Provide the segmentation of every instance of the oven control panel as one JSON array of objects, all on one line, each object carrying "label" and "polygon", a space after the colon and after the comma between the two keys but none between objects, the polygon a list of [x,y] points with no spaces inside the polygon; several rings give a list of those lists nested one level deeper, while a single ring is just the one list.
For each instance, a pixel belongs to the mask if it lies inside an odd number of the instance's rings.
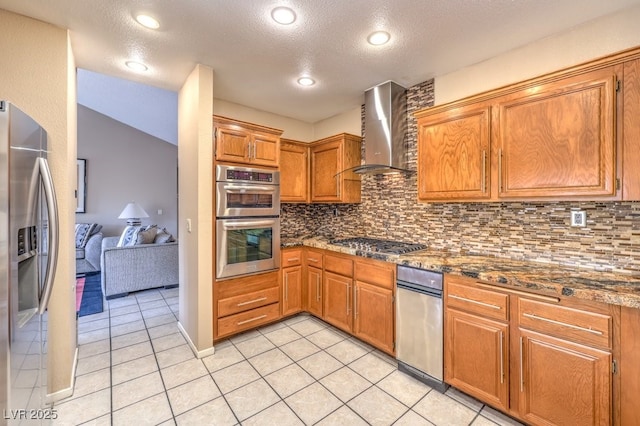
[{"label": "oven control panel", "polygon": [[221,182],[248,182],[279,185],[279,171],[261,169],[221,165],[216,165],[216,181]]}]

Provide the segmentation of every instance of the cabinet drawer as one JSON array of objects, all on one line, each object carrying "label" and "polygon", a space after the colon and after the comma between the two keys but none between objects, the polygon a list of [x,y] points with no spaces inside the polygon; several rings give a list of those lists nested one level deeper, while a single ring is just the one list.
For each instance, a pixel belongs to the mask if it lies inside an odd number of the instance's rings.
[{"label": "cabinet drawer", "polygon": [[339,257],[328,254],[324,256],[324,266],[325,270],[349,277],[353,277],[353,262],[351,259]]},{"label": "cabinet drawer", "polygon": [[281,267],[285,268],[291,266],[296,266],[301,265],[302,259],[302,249],[289,249],[281,251],[282,263]]},{"label": "cabinet drawer", "polygon": [[519,326],[575,342],[594,346],[612,348],[611,330],[613,321],[612,316],[558,305],[554,305],[524,298],[519,298],[518,307],[518,320]]},{"label": "cabinet drawer", "polygon": [[358,260],[355,264],[355,280],[372,284],[389,289],[393,289],[395,284],[395,265],[383,262],[367,261],[362,261]]},{"label": "cabinet drawer", "polygon": [[506,321],[508,320],[508,295],[501,293],[474,287],[449,279],[445,281],[445,302],[448,307],[457,308],[464,311],[481,315],[485,317]]},{"label": "cabinet drawer", "polygon": [[276,287],[245,294],[219,300],[217,305],[218,309],[217,316],[219,318],[253,309],[259,307],[274,303],[279,301],[279,288]]},{"label": "cabinet drawer", "polygon": [[323,254],[319,252],[308,250],[306,252],[306,262],[307,266],[311,266],[313,267],[320,268],[320,270],[323,266]]},{"label": "cabinet drawer", "polygon": [[280,308],[279,303],[273,303],[273,304],[234,315],[228,316],[224,318],[218,319],[218,338],[233,334],[250,329],[254,328],[258,326],[278,319]]}]

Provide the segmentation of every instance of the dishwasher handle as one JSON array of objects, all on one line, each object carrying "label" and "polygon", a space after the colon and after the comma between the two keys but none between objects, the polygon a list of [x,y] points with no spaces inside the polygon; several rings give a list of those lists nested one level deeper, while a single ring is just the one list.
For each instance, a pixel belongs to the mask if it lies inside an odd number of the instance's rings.
[{"label": "dishwasher handle", "polygon": [[397,281],[397,288],[415,292],[433,297],[442,299],[443,295],[443,291],[440,289],[436,289],[419,284],[402,281]]}]

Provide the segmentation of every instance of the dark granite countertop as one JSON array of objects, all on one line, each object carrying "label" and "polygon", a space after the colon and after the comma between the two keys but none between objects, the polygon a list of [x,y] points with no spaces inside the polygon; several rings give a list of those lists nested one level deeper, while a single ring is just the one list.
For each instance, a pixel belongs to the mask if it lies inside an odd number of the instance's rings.
[{"label": "dark granite countertop", "polygon": [[282,247],[308,246],[354,255],[382,260],[393,263],[446,273],[466,276],[509,287],[535,291],[551,295],[577,298],[636,308],[640,308],[640,275],[629,274],[572,267],[533,261],[524,261],[462,253],[437,251],[429,249],[402,255],[390,255],[353,249],[331,244],[325,238],[311,238],[305,239],[287,238],[281,240]]}]

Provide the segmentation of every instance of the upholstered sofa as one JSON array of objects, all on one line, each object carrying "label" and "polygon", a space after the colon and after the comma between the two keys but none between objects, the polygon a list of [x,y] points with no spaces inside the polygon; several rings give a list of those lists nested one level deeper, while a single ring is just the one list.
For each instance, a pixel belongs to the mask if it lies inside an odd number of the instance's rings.
[{"label": "upholstered sofa", "polygon": [[100,232],[101,226],[94,224],[76,224],[76,275],[88,274],[100,271],[100,260],[103,236]]},{"label": "upholstered sofa", "polygon": [[117,247],[120,237],[105,237],[102,241],[101,268],[101,278],[104,294],[109,299],[125,296],[130,292],[160,287],[174,287],[178,285],[178,242],[143,244]]}]

